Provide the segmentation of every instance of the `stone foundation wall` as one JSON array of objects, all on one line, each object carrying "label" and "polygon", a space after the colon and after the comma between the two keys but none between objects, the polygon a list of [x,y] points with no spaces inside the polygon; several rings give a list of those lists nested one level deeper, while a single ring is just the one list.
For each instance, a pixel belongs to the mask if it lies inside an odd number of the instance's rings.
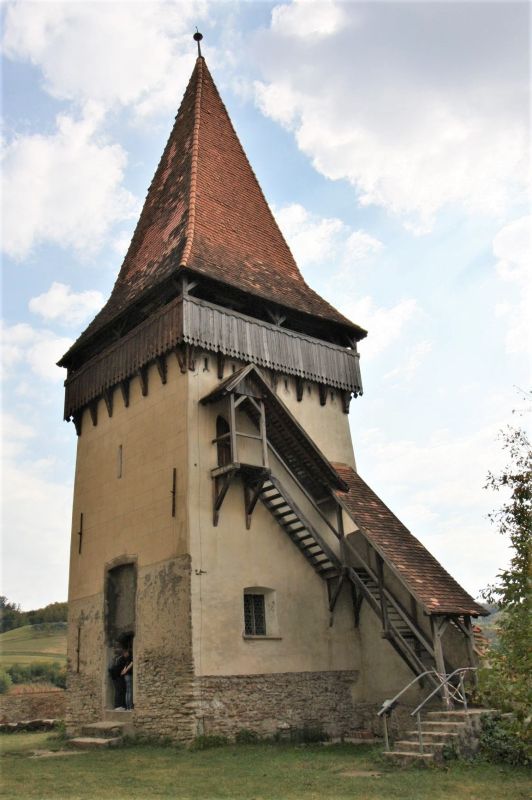
[{"label": "stone foundation wall", "polygon": [[358,671],[331,671],[327,672],[284,673],[232,676],[207,676],[196,679],[198,702],[198,721],[205,734],[220,734],[232,737],[241,729],[253,730],[261,735],[272,735],[279,731],[307,727],[321,727],[330,737],[353,736],[360,730],[372,730],[374,726],[375,707],[371,704],[358,704],[353,701],[353,690],[358,678]]},{"label": "stone foundation wall", "polygon": [[35,692],[20,694],[10,694],[0,695],[0,721],[12,723],[38,719],[63,719],[65,715],[65,692],[62,688],[43,692]]}]

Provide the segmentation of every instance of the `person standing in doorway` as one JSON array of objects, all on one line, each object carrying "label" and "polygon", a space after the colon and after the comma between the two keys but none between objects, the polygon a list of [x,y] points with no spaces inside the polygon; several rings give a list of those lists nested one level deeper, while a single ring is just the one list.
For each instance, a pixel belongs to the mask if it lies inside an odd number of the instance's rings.
[{"label": "person standing in doorway", "polygon": [[125,660],[125,665],[122,670],[121,673],[125,681],[126,690],[125,695],[125,709],[128,711],[133,709],[133,694],[132,690],[133,688],[132,684],[133,672],[133,662],[132,653],[130,647],[126,647],[123,651],[123,655]]}]

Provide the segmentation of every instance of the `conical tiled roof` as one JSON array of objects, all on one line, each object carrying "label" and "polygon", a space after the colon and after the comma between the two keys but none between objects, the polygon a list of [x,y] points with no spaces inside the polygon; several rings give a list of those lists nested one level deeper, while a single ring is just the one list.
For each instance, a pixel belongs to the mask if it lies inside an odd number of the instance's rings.
[{"label": "conical tiled roof", "polygon": [[109,300],[73,347],[76,350],[150,290],[180,269],[184,268],[282,306],[319,319],[347,327],[359,338],[364,332],[344,317],[306,284],[275,221],[237,136],[203,57],[198,57],[170,136],[152,182],[135,232]]}]

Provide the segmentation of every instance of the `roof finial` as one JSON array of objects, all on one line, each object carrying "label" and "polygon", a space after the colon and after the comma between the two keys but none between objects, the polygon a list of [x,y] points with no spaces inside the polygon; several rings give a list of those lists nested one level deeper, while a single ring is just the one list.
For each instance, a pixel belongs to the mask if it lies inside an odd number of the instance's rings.
[{"label": "roof finial", "polygon": [[199,32],[197,27],[196,26],[196,31],[193,36],[193,39],[197,42],[198,52],[198,57],[202,57],[200,43],[203,38],[203,35]]}]

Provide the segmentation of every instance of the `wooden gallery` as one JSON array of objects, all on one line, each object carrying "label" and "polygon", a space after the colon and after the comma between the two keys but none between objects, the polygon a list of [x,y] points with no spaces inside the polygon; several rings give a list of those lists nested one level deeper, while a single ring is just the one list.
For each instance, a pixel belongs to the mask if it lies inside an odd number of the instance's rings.
[{"label": "wooden gallery", "polygon": [[[263,735],[313,726],[335,737],[378,726],[376,711],[383,700],[432,667],[442,674],[475,662],[471,618],[485,613],[383,503],[357,472],[348,421],[351,399],[363,394],[356,343],[367,335],[307,286],[273,217],[231,123],[203,57],[199,56],[109,301],[59,362],[65,368],[65,419],[73,421],[78,436],[70,563],[67,728],[72,733],[88,723],[126,717],[138,732],[186,741],[202,733],[232,735],[245,728]],[[133,710],[118,713],[109,668],[119,641],[133,651]],[[419,695],[419,682],[408,697],[414,705]]]}]

